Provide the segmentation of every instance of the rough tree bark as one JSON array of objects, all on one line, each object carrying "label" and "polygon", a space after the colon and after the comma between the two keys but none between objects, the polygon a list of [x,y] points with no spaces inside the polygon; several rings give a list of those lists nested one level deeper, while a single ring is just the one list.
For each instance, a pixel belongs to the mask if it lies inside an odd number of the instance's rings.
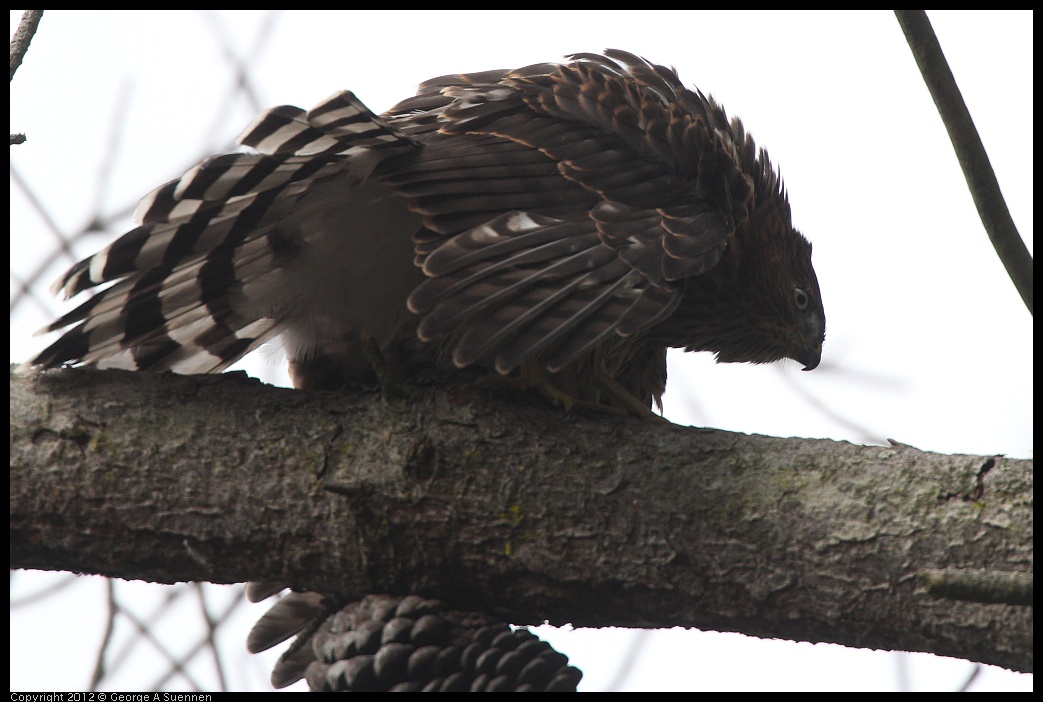
[{"label": "rough tree bark", "polygon": [[906,446],[859,446],[833,441],[774,438],[576,414],[465,385],[401,385],[395,395],[365,389],[333,396],[275,388],[235,375],[187,377],[77,370],[11,377],[11,567],[94,573],[156,582],[278,580],[303,588],[351,595],[412,592],[440,598],[455,606],[493,610],[512,623],[571,623],[577,626],[691,627],[870,648],[927,651],[1032,672],[1032,608],[935,598],[925,588],[956,570],[978,568],[1018,580],[1032,571],[1032,461],[1005,458],[931,454]]}]

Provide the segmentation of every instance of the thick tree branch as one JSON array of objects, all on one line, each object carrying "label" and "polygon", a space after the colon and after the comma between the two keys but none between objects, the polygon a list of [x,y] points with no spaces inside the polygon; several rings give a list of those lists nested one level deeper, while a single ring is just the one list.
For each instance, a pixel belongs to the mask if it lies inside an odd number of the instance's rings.
[{"label": "thick tree branch", "polygon": [[1032,570],[1032,461],[928,454],[906,446],[868,447],[836,442],[770,438],[601,417],[573,416],[517,398],[500,398],[467,385],[405,386],[397,399],[366,390],[331,396],[274,388],[236,376],[183,377],[80,370],[11,377],[11,567],[72,570],[154,581],[271,579],[319,591],[421,593],[467,608],[492,610],[517,623],[547,620],[581,626],[686,626],[871,648],[927,651],[1032,671],[1032,621],[1030,608],[935,599],[924,592],[923,573],[937,569]]}]

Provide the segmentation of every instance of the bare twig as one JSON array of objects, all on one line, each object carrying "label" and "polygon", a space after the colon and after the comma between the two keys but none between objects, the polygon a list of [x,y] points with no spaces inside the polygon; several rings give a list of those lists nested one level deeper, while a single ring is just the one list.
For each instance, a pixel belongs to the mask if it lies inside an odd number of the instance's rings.
[{"label": "bare twig", "polygon": [[10,43],[10,75],[12,81],[17,69],[21,64],[28,49],[32,39],[36,32],[44,10],[26,10],[23,14],[18,27]]},{"label": "bare twig", "polygon": [[[10,78],[13,79],[17,69],[21,64],[42,17],[43,10],[26,10],[23,14],[18,27],[10,43]],[[11,133],[9,146],[26,142],[26,136],[22,133]]]},{"label": "bare twig", "polygon": [[973,199],[990,240],[1030,313],[1033,309],[1033,261],[1010,215],[989,159],[928,18],[924,10],[895,10],[896,16],[952,142]]}]

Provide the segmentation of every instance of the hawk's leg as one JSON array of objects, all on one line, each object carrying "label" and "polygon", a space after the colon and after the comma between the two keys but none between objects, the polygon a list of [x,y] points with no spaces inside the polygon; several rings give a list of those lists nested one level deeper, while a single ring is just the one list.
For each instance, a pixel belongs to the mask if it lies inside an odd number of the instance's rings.
[{"label": "hawk's leg", "polygon": [[496,373],[490,373],[480,380],[481,384],[494,390],[523,391],[535,390],[554,403],[563,407],[567,413],[577,408],[619,417],[627,416],[627,412],[622,408],[614,407],[578,398],[554,384],[550,379],[540,363],[532,360],[521,364],[517,375],[503,375]]},{"label": "hawk's leg", "polygon": [[599,365],[596,375],[599,388],[611,396],[612,400],[626,409],[628,414],[645,420],[665,422],[670,421],[652,411],[646,402],[642,402],[610,375],[608,371]]},{"label": "hawk's leg", "polygon": [[380,348],[375,337],[366,331],[363,335],[363,342],[362,346],[367,360],[375,375],[383,397],[401,397],[403,394],[400,387],[404,375],[401,368],[395,365]]},{"label": "hawk's leg", "polygon": [[595,372],[595,384],[601,395],[611,400],[612,404],[577,397],[554,382],[541,363],[534,361],[527,361],[519,366],[520,375],[508,376],[491,374],[483,380],[487,386],[523,390],[535,389],[553,402],[563,407],[567,413],[578,409],[619,417],[632,416],[647,420],[664,421],[662,417],[655,414],[608,374],[607,370],[601,369]]}]

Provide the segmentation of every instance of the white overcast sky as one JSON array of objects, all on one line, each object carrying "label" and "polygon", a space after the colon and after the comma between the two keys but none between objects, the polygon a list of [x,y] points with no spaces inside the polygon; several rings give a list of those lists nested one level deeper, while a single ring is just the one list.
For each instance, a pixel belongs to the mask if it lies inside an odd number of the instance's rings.
[{"label": "white overcast sky", "polygon": [[[263,44],[257,39],[269,12],[49,11],[11,88],[11,132],[26,132],[30,141],[12,150],[12,163],[28,189],[11,180],[11,295],[57,244],[54,232],[79,232],[96,212],[111,215],[231,141],[258,110],[281,103],[310,107],[338,89],[350,89],[377,112],[410,95],[421,80],[446,73],[515,67],[608,47],[624,49],[677,68],[682,80],[712,94],[744,124],[783,172],[797,226],[811,239],[827,316],[827,336],[821,368],[802,374],[794,363],[769,367],[715,366],[708,357],[673,355],[665,414],[676,422],[753,433],[878,443],[890,437],[935,452],[1032,457],[1032,320],[987,241],[950,144],[892,13],[884,11],[846,12],[421,12],[403,11],[282,12]],[[971,669],[967,662],[677,630],[647,634],[621,630],[552,632],[552,641],[586,672],[581,690],[606,689],[633,643],[639,652],[622,690],[840,690],[954,690]],[[936,31],[993,163],[1015,222],[1032,249],[1033,125],[1032,12],[930,12]],[[88,682],[99,637],[104,594],[97,579],[85,579],[70,591],[11,616],[11,690],[82,690]],[[11,361],[24,361],[44,343],[30,334],[65,308],[42,291],[74,259],[69,256],[42,276],[41,293],[11,310]],[[976,690],[1031,690],[1032,677],[989,668],[974,684]],[[229,99],[236,80],[221,41],[248,60],[254,100]],[[24,594],[53,576],[17,574],[11,594]],[[114,237],[103,233],[76,243],[75,258],[91,254]],[[240,648],[255,607],[225,639]],[[155,675],[119,679],[122,692],[149,684]],[[270,358],[249,367],[268,378],[279,372]],[[99,166],[118,141],[118,150],[104,179]],[[28,191],[45,206],[53,226],[31,206]],[[22,11],[11,11],[12,32]],[[161,596],[142,589],[143,600]]]}]

